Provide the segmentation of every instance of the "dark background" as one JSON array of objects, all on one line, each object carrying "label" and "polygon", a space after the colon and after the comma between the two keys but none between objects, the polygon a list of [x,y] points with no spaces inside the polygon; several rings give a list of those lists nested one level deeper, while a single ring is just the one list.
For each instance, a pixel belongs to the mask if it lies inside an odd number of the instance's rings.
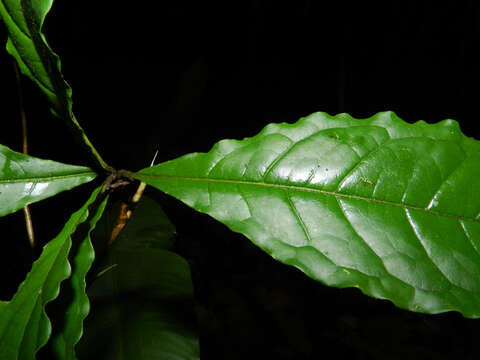
[{"label": "dark background", "polygon": [[[269,0],[231,1],[162,1],[130,6],[110,1],[92,2],[56,1],[44,27],[49,43],[61,57],[63,73],[74,90],[74,112],[100,153],[113,167],[135,170],[148,166],[156,149],[160,150],[158,161],[165,161],[193,151],[208,151],[218,139],[252,137],[270,122],[292,122],[315,111],[347,112],[356,117],[368,117],[379,111],[392,110],[407,121],[457,119],[466,135],[478,138],[477,124],[479,5],[474,0],[443,3],[434,1],[370,2],[279,1]],[[331,289],[309,279],[297,270],[275,262],[240,235],[232,233],[222,225],[172,199],[154,192],[178,229],[177,249],[192,264],[203,359],[243,359],[254,355],[280,359],[316,359],[332,351],[336,358],[363,359],[476,359],[480,353],[476,344],[480,331],[478,321],[463,319],[457,312],[431,316],[396,309],[391,303],[363,296],[357,289]],[[51,116],[41,93],[28,81],[23,81],[32,155],[75,164],[90,165],[85,153],[76,145],[62,123]],[[40,250],[30,252],[24,232],[22,212],[0,219],[2,299],[9,299]],[[55,236],[72,210],[82,205],[90,189],[88,185],[31,207],[40,245]],[[21,151],[21,131],[13,67],[10,57],[3,51],[0,55],[1,122],[0,143]],[[1,42],[7,38],[4,29],[0,29]]]}]

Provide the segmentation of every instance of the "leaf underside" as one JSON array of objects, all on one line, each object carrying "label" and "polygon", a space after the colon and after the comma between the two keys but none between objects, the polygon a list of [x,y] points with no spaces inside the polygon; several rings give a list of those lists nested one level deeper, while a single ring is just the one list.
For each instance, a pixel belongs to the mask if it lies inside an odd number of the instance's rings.
[{"label": "leaf underside", "polygon": [[90,181],[96,177],[96,173],[87,167],[68,165],[48,160],[43,160],[19,153],[15,152],[0,144],[0,217],[14,212],[22,208],[27,204],[33,203],[55,195],[59,193]]},{"label": "leaf underside", "polygon": [[50,49],[43,36],[41,30],[44,20],[52,5],[53,0],[28,1],[8,0],[0,0],[0,14],[7,28],[9,35],[7,45],[7,50],[16,60],[23,74],[35,82],[46,95],[51,102],[54,112],[59,116],[70,116],[71,104],[71,89],[63,79],[60,70],[60,61],[57,55]]},{"label": "leaf underside", "polygon": [[421,121],[410,125],[391,112],[383,112],[366,119],[355,119],[346,114],[333,116],[323,113],[315,113],[293,124],[270,124],[257,136],[240,141],[228,140],[218,142],[209,153],[194,153],[138,172],[135,177],[181,200],[198,211],[206,213],[242,234],[279,261],[295,266],[314,279],[334,287],[357,287],[370,296],[390,300],[399,307],[419,312],[434,313],[455,310],[467,317],[480,317],[480,169],[480,142],[463,135],[456,121],[446,120],[432,125]]},{"label": "leaf underside", "polygon": [[44,248],[40,257],[33,265],[25,280],[19,287],[17,292],[9,302],[2,302],[0,309],[0,359],[34,359],[36,353],[47,341],[51,333],[51,326],[50,321],[45,311],[45,306],[58,296],[60,283],[71,275],[71,267],[67,259],[72,243],[72,236],[84,225],[91,230],[95,226],[95,222],[99,215],[98,210],[102,211],[103,207],[93,208],[102,187],[98,187],[92,194],[88,201],[76,212],[72,215],[58,236],[49,242]]},{"label": "leaf underside", "polygon": [[8,33],[7,50],[15,59],[22,73],[33,81],[47,97],[51,104],[53,113],[65,121],[67,125],[80,140],[87,149],[99,166],[105,169],[109,168],[87,137],[84,131],[72,113],[72,89],[65,81],[61,72],[60,58],[50,48],[42,31],[44,21],[53,4],[53,0],[0,0],[0,17],[6,26]]}]

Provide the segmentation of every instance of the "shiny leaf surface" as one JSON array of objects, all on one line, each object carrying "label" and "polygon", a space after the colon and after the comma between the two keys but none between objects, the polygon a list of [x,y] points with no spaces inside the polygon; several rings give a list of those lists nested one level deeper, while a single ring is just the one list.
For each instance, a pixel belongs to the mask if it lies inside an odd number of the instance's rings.
[{"label": "shiny leaf surface", "polygon": [[82,208],[73,214],[57,237],[50,241],[44,248],[40,257],[33,265],[25,280],[19,287],[17,292],[9,302],[2,302],[0,306],[0,359],[34,359],[36,353],[47,341],[51,333],[51,326],[50,321],[45,311],[45,306],[58,296],[60,283],[71,275],[71,267],[67,259],[72,243],[71,237],[78,231],[84,232],[83,226],[89,229],[93,228],[98,217],[95,206],[95,201],[99,195],[101,188],[97,188]]},{"label": "shiny leaf surface", "polygon": [[[156,202],[144,196],[124,229],[116,240],[102,268],[117,264],[94,282],[88,293],[92,301],[92,314],[86,319],[85,334],[79,344],[79,358],[95,358],[98,353],[102,354],[102,359],[142,360],[159,359],[199,359],[199,344],[196,329],[193,301],[193,290],[188,263],[181,257],[171,251],[174,228]],[[101,237],[108,239],[107,235]]]},{"label": "shiny leaf surface", "polygon": [[4,146],[0,145],[0,217],[16,211],[22,208],[27,204],[39,201],[92,180],[97,176],[90,168],[63,164],[48,160],[43,160],[19,153],[15,152]]},{"label": "shiny leaf surface", "polygon": [[463,135],[455,121],[447,120],[431,125],[421,121],[414,124],[406,123],[391,112],[384,112],[367,119],[355,119],[346,114],[334,116],[317,112],[293,124],[271,124],[256,136],[239,141],[229,140],[218,142],[209,153],[195,153],[140,171],[135,177],[181,200],[196,210],[209,214],[235,231],[245,234],[254,243],[280,261],[297,267],[311,277],[328,285],[339,287],[356,287],[374,297],[390,300],[399,307],[419,312],[432,313],[455,310],[467,317],[480,317],[480,196],[480,143]]},{"label": "shiny leaf surface", "polygon": [[82,141],[99,166],[103,168],[109,168],[88,139],[84,131],[74,116],[72,110],[72,91],[70,87],[65,81],[61,72],[60,59],[50,48],[42,31],[44,21],[53,4],[53,0],[0,0],[0,16],[7,28],[8,33],[7,50],[16,60],[22,73],[35,82],[47,97],[51,104],[53,113],[64,120],[73,131]]}]

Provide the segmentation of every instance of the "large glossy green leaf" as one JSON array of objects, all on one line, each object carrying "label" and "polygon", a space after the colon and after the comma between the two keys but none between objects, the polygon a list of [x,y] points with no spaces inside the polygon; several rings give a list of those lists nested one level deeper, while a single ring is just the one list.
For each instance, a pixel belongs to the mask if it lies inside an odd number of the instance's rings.
[{"label": "large glossy green leaf", "polygon": [[132,218],[116,240],[103,267],[117,264],[94,282],[88,293],[92,301],[92,312],[86,320],[85,335],[79,343],[79,357],[87,359],[98,358],[99,353],[104,360],[183,359],[199,360],[199,343],[195,328],[195,319],[193,303],[193,290],[188,263],[181,257],[171,251],[174,228],[157,203],[144,196],[133,213]]},{"label": "large glossy green leaf", "polygon": [[65,81],[61,72],[60,59],[50,48],[42,31],[44,21],[53,4],[53,0],[0,0],[0,17],[6,25],[8,33],[7,50],[16,60],[22,73],[36,83],[45,94],[52,105],[52,112],[67,122],[67,124],[82,141],[94,158],[102,168],[109,168],[100,156],[87,137],[84,131],[72,113],[72,91],[70,87]]},{"label": "large glossy green leaf", "polygon": [[22,208],[27,204],[39,201],[92,180],[96,177],[96,173],[87,167],[68,165],[48,160],[43,160],[19,153],[15,152],[0,144],[0,217],[16,211]]},{"label": "large glossy green leaf", "polygon": [[414,124],[405,123],[392,112],[384,112],[367,119],[355,119],[345,114],[330,116],[324,113],[316,113],[293,124],[269,125],[257,136],[240,141],[228,140],[219,142],[209,153],[195,153],[140,171],[135,177],[179,199],[199,211],[209,214],[235,231],[242,233],[276,259],[299,268],[309,276],[331,286],[342,287],[357,287],[370,296],[392,300],[399,307],[431,314],[455,309],[467,317],[480,317],[480,142],[463,136],[456,121],[447,120],[431,125],[421,121]]},{"label": "large glossy green leaf", "polygon": [[17,292],[9,302],[3,302],[0,307],[0,359],[34,359],[36,353],[47,341],[51,333],[51,325],[44,308],[47,304],[58,296],[60,283],[71,275],[71,268],[67,258],[72,244],[71,238],[76,232],[85,233],[85,228],[87,234],[94,226],[102,207],[98,207],[96,202],[102,187],[98,187],[92,194],[88,201],[76,212],[70,218],[58,236],[49,242],[44,248],[40,257],[33,265],[25,280],[19,287]]},{"label": "large glossy green leaf", "polygon": [[89,222],[90,226],[83,231],[77,231],[72,237],[72,247],[68,257],[72,270],[70,278],[61,284],[61,293],[58,299],[53,302],[50,307],[55,315],[51,318],[54,324],[52,340],[52,349],[56,359],[69,360],[75,360],[75,346],[80,339],[83,333],[83,322],[90,310],[90,303],[86,291],[86,276],[93,262],[95,255],[91,241],[90,234],[95,225],[102,215],[108,200],[108,196],[105,196]]}]

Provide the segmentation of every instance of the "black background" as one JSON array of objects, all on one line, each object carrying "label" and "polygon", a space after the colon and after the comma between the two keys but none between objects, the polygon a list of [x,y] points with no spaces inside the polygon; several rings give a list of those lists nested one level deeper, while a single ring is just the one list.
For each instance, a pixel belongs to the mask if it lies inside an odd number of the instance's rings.
[{"label": "black background", "polygon": [[[294,121],[315,111],[347,112],[356,117],[368,117],[379,111],[392,110],[407,121],[457,119],[466,135],[478,138],[477,123],[479,7],[475,1],[408,1],[383,3],[261,0],[219,2],[209,1],[165,1],[128,5],[110,1],[94,2],[56,1],[43,29],[51,46],[61,57],[64,76],[73,88],[74,112],[100,153],[113,167],[137,170],[148,165],[156,149],[160,150],[158,161],[171,159],[189,152],[206,151],[219,139],[252,137],[270,122]],[[165,196],[151,192],[161,202],[178,229],[177,249],[192,265],[203,358],[238,359],[256,355],[281,359],[318,359],[331,350],[336,358],[363,359],[471,359],[479,357],[475,339],[480,335],[478,321],[463,319],[457,312],[431,316],[396,309],[390,302],[368,298],[355,289],[331,289],[309,279],[297,270],[275,262],[240,235],[232,234],[222,225]],[[75,164],[91,164],[60,121],[52,117],[41,93],[28,81],[23,81],[32,155]],[[0,220],[2,239],[2,298],[9,298],[39,251],[29,251],[20,212]],[[89,192],[89,184],[31,207],[40,245],[55,236],[72,210],[81,206]],[[0,143],[20,151],[21,135],[14,70],[10,57],[4,51],[0,55],[1,120]],[[2,43],[7,38],[3,27],[0,31]]]}]

